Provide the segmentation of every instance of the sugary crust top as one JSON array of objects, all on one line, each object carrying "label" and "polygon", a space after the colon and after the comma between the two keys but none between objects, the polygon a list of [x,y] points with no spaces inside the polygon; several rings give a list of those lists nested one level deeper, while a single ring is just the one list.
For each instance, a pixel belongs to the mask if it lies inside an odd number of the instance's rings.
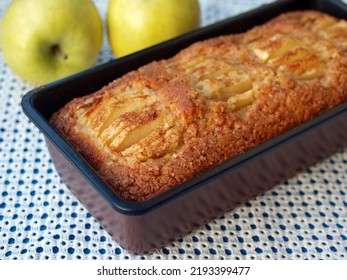
[{"label": "sugary crust top", "polygon": [[51,123],[81,154],[96,170],[105,181],[125,200],[144,201],[224,161],[242,153],[346,101],[347,95],[347,22],[315,11],[299,11],[284,14],[243,34],[229,35],[198,42],[183,50],[170,59],[153,62],[127,74],[92,94],[73,100],[52,116]]}]

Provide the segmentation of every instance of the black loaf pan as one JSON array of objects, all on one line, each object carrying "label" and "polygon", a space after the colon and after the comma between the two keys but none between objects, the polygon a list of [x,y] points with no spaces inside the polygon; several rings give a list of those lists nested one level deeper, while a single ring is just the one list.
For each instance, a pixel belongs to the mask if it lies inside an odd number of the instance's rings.
[{"label": "black loaf pan", "polygon": [[346,146],[347,142],[347,102],[263,144],[145,202],[128,202],[121,199],[111,189],[66,141],[50,126],[49,121],[52,114],[75,97],[81,96],[94,92],[118,77],[151,61],[171,57],[180,50],[194,42],[224,34],[243,32],[272,18],[283,12],[295,10],[314,9],[342,18],[347,19],[347,6],[338,0],[317,1],[282,0],[203,28],[129,56],[115,60],[31,91],[22,98],[22,106],[25,113],[44,135],[53,161],[58,172],[71,191],[119,244],[130,252],[138,254],[148,253],[179,238],[255,196],[259,195],[289,177]]}]

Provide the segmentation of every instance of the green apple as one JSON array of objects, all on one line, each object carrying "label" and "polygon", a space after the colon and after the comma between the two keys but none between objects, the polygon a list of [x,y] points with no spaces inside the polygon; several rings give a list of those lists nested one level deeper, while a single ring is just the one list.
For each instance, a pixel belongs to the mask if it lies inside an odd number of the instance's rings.
[{"label": "green apple", "polygon": [[200,9],[198,0],[110,0],[107,10],[107,32],[112,51],[116,57],[123,56],[150,46],[172,38],[197,28],[200,24]]},{"label": "green apple", "polygon": [[103,28],[101,19],[97,10],[93,3],[89,0],[14,0],[6,11],[1,23],[1,39],[4,58],[9,67],[21,78],[33,84],[44,84],[86,69],[92,66],[96,61],[102,45]]}]

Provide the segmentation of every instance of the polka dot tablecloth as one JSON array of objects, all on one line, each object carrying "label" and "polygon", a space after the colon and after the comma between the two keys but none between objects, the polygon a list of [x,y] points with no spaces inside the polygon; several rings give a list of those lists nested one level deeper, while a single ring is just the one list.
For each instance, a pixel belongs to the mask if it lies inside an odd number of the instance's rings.
[{"label": "polka dot tablecloth", "polygon": [[[0,259],[200,259],[347,259],[347,149],[342,150],[264,194],[201,227],[177,241],[148,255],[134,255],[122,249],[108,234],[62,182],[55,169],[48,152],[42,135],[38,130],[24,115],[20,106],[21,97],[33,87],[17,78],[6,65],[0,51]],[[258,0],[247,1],[237,0],[201,0],[202,24],[206,25],[272,1]],[[98,62],[100,64],[111,59],[112,55],[105,36],[104,44]],[[107,1],[95,1],[101,15],[105,18]],[[2,16],[10,1],[1,0],[0,15]]]}]

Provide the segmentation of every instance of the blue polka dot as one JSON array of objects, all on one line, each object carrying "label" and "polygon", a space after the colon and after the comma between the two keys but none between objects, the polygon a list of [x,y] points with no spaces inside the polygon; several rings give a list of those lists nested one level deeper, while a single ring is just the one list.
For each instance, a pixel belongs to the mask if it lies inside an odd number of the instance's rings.
[{"label": "blue polka dot", "polygon": [[43,252],[43,248],[41,247],[37,247],[36,250],[37,253],[42,253]]},{"label": "blue polka dot", "polygon": [[99,253],[101,254],[105,254],[106,252],[106,250],[104,249],[99,249]]},{"label": "blue polka dot", "polygon": [[324,252],[323,251],[323,249],[318,247],[315,248],[318,253]]},{"label": "blue polka dot", "polygon": [[272,252],[277,253],[278,251],[279,250],[275,247],[271,247]]},{"label": "blue polka dot", "polygon": [[259,254],[264,252],[263,251],[261,248],[257,247],[256,249],[255,247],[255,251]]},{"label": "blue polka dot", "polygon": [[286,226],[282,224],[278,226],[281,228],[279,229],[285,230],[286,228]]},{"label": "blue polka dot", "polygon": [[60,235],[59,234],[55,234],[54,236],[53,234],[53,238],[57,240],[60,239]]},{"label": "blue polka dot", "polygon": [[239,219],[240,217],[240,215],[236,213],[234,215],[233,213],[233,217],[236,219]]},{"label": "blue polka dot", "polygon": [[305,240],[303,239],[305,238],[300,235],[297,236],[300,241]]},{"label": "blue polka dot", "polygon": [[170,252],[169,249],[165,248],[163,248],[162,252],[167,255],[171,253]]},{"label": "blue polka dot", "polygon": [[336,247],[332,246],[330,248],[331,251],[336,252],[337,252],[337,251]]},{"label": "blue polka dot", "polygon": [[41,219],[46,219],[48,216],[47,212],[46,214],[45,212],[41,217]]},{"label": "blue polka dot", "polygon": [[285,249],[288,254],[292,254],[293,252],[293,250],[291,248],[287,248]]},{"label": "blue polka dot", "polygon": [[297,218],[298,215],[295,213],[291,213],[292,218]]},{"label": "blue polka dot", "polygon": [[269,241],[275,241],[275,238],[274,237],[270,235],[271,236],[268,236]]},{"label": "blue polka dot", "polygon": [[303,247],[302,246],[301,251],[304,253],[308,252],[307,248]]},{"label": "blue polka dot", "polygon": [[335,218],[338,218],[339,216],[339,214],[335,212],[332,213]]},{"label": "blue polka dot", "polygon": [[316,205],[319,206],[323,205],[322,204],[322,202],[320,201],[316,201]]},{"label": "blue polka dot", "polygon": [[313,235],[312,238],[314,240],[319,240],[319,238],[315,235]]},{"label": "blue polka dot", "polygon": [[5,253],[5,256],[8,257],[12,255],[12,251],[9,251]]},{"label": "blue polka dot", "polygon": [[70,254],[74,254],[75,250],[74,248],[70,247],[68,249],[68,253]]},{"label": "blue polka dot", "polygon": [[242,255],[247,255],[247,251],[245,249],[241,249],[240,252]]},{"label": "blue polka dot", "polygon": [[310,218],[311,217],[313,216],[308,212],[305,212],[305,216]]},{"label": "blue polka dot", "polygon": [[86,223],[85,226],[86,229],[90,229],[91,228],[91,224],[90,223]]},{"label": "blue polka dot", "polygon": [[302,201],[302,206],[307,207],[308,205],[308,203],[304,201],[303,203]]},{"label": "blue polka dot", "polygon": [[199,238],[197,236],[193,236],[192,239],[193,242],[199,242]]},{"label": "blue polka dot", "polygon": [[40,228],[41,231],[43,231],[47,229],[47,226],[45,225],[41,225]]},{"label": "blue polka dot", "polygon": [[55,255],[56,254],[59,252],[59,248],[56,246],[55,245],[52,249],[52,251]]},{"label": "blue polka dot", "polygon": [[119,255],[123,252],[122,251],[120,248],[116,248],[115,251],[116,254]]},{"label": "blue polka dot", "polygon": [[240,243],[244,243],[244,239],[241,237],[237,237],[237,238]]},{"label": "blue polka dot", "polygon": [[222,238],[223,242],[228,242],[229,240],[229,238],[225,236]]},{"label": "blue polka dot", "polygon": [[264,216],[262,217],[268,218],[269,216],[269,214],[265,212],[261,214]]},{"label": "blue polka dot", "polygon": [[195,247],[194,252],[196,255],[200,255],[201,253],[202,252],[198,249],[196,248]]},{"label": "blue polka dot", "polygon": [[185,250],[183,248],[179,248],[178,251],[179,254],[185,254]]},{"label": "blue polka dot", "polygon": [[209,250],[210,254],[215,255],[217,254],[217,251],[215,249],[211,248]]},{"label": "blue polka dot", "polygon": [[225,249],[225,254],[227,255],[231,255],[232,253],[232,251],[228,249]]},{"label": "blue polka dot", "polygon": [[259,242],[260,241],[259,236],[252,236],[253,241],[255,242]]}]

